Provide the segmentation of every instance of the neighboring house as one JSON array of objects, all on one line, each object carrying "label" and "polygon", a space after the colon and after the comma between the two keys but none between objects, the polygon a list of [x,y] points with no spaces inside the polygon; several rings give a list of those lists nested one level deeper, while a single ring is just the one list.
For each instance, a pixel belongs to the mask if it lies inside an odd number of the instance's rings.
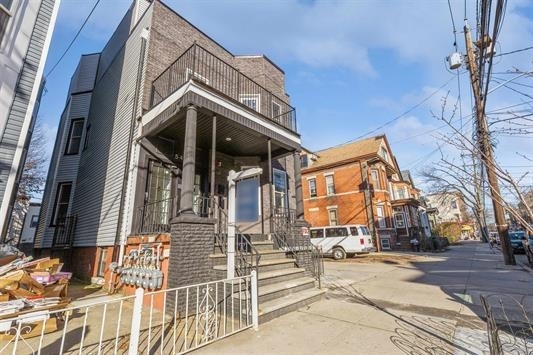
[{"label": "neighboring house", "polygon": [[314,226],[353,224],[363,224],[368,225],[376,241],[379,239],[378,249],[408,248],[410,238],[419,234],[418,200],[419,191],[414,188],[409,172],[401,172],[385,135],[380,135],[312,153],[308,152],[302,156],[302,180],[303,186],[305,219]]},{"label": "neighboring house", "polygon": [[466,206],[462,194],[458,192],[451,192],[447,193],[438,193],[426,195],[425,198],[428,207],[436,208],[438,211],[436,218],[437,223],[448,222],[458,222],[460,223],[468,221],[468,217],[466,214]]},{"label": "neighboring house", "polygon": [[25,214],[23,225],[18,242],[18,248],[27,255],[33,255],[33,250],[34,239],[37,229],[39,216],[41,204],[39,203],[30,203]]},{"label": "neighboring house", "polygon": [[[83,56],[72,78],[65,108],[61,118],[44,194],[35,247],[41,255],[60,255],[79,278],[112,277],[107,267],[112,260],[121,264],[130,249],[150,245],[162,253],[163,287],[175,287],[208,281],[213,275],[210,259],[215,249],[225,251],[229,172],[261,168],[262,173],[237,183],[236,216],[239,244],[278,238],[281,231],[303,221],[300,176],[300,136],[296,130],[296,115],[285,91],[283,70],[264,56],[238,56],[234,55],[160,1],[136,0],[133,4],[101,52]],[[256,253],[255,245],[248,245],[248,251]],[[301,237],[306,229],[298,228]]]},{"label": "neighboring house", "polygon": [[3,241],[6,235],[9,221],[12,213],[19,181],[25,159],[27,148],[29,144],[42,91],[43,71],[60,1],[56,0],[0,0],[0,231]]}]

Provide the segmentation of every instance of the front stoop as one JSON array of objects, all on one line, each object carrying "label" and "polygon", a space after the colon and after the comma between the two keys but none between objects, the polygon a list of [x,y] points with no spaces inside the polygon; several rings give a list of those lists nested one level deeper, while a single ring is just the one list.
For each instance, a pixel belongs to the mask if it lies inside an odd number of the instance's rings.
[{"label": "front stoop", "polygon": [[[291,312],[315,302],[323,298],[325,290],[317,289],[315,279],[306,275],[305,269],[297,267],[293,259],[288,257],[284,251],[274,249],[273,242],[252,238],[252,243],[261,255],[258,270],[258,291],[259,313],[259,322],[263,323],[287,313]],[[214,266],[213,267],[218,276],[224,277],[226,270],[226,255],[219,253],[210,255]],[[233,296],[239,298],[238,293]]]}]

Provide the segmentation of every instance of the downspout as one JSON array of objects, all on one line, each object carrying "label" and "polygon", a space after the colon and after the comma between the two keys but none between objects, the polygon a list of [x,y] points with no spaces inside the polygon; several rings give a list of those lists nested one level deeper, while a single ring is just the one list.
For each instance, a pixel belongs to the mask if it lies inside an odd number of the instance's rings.
[{"label": "downspout", "polygon": [[137,111],[139,104],[139,99],[140,89],[143,73],[147,39],[143,30],[141,34],[141,46],[136,81],[132,112],[127,147],[126,163],[124,169],[124,175],[119,208],[119,220],[117,226],[115,245],[119,244],[119,249],[118,260],[114,259],[120,267],[122,265],[125,248],[125,236],[121,232],[124,221],[123,222],[124,216],[123,215],[126,196],[127,185],[130,177],[130,165],[133,137],[137,119]]}]

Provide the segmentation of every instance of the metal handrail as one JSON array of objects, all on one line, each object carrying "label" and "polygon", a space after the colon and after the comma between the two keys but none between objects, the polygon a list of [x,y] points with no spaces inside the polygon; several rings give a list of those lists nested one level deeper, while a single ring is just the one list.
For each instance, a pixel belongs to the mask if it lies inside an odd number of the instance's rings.
[{"label": "metal handrail", "polygon": [[312,274],[318,282],[321,288],[321,276],[324,272],[322,252],[311,242],[309,237],[300,234],[296,235],[292,232],[292,227],[296,220],[296,214],[294,209],[280,209],[274,210],[272,216],[272,234],[279,248],[292,255],[298,267],[302,267]]},{"label": "metal handrail", "polygon": [[290,105],[283,99],[276,95],[209,51],[197,44],[193,44],[160,74],[152,83],[151,102],[150,107],[154,107],[180,88],[185,83],[192,80],[212,88],[234,100],[241,105],[253,110],[270,120],[292,131],[297,133],[295,108]]},{"label": "metal handrail", "polygon": [[67,216],[63,218],[56,224],[54,232],[52,247],[69,247],[72,245],[74,232],[76,226],[77,220],[77,215],[73,215],[71,216]]},{"label": "metal handrail", "polygon": [[171,198],[164,199],[148,203],[142,206],[137,208],[135,215],[134,234],[147,234],[166,233],[170,232],[170,219],[172,214],[174,199],[172,196]]},{"label": "metal handrail", "polygon": [[[258,273],[258,268],[261,257],[259,252],[245,235],[245,234],[241,232],[237,226],[235,228],[236,236],[235,243],[236,241],[235,254],[236,258],[235,267],[236,274],[239,276],[244,276],[250,274],[251,270],[256,270]],[[227,255],[227,222],[228,218],[227,213],[216,198],[211,199],[212,206],[211,210],[212,210],[217,220],[217,228],[214,237],[215,248],[218,246],[223,254]]]}]

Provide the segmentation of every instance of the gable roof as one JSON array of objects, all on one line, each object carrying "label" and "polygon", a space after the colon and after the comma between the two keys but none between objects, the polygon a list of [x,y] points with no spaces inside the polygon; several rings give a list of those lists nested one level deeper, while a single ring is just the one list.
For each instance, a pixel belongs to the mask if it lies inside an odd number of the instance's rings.
[{"label": "gable roof", "polygon": [[373,155],[377,155],[380,147],[385,139],[385,135],[381,135],[364,139],[334,147],[315,152],[317,159],[308,169],[312,169],[346,161],[355,160],[358,158]]}]

